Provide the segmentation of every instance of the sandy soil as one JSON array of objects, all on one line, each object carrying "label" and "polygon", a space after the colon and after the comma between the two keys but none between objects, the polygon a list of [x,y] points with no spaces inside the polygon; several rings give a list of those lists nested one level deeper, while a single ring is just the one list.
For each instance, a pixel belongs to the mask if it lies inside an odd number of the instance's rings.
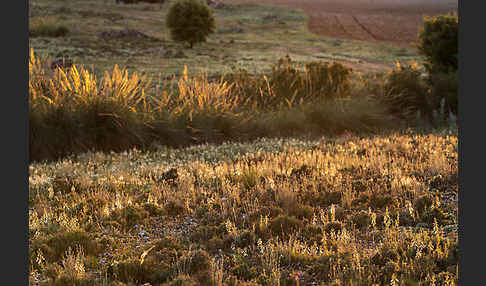
[{"label": "sandy soil", "polygon": [[416,40],[419,29],[423,22],[423,17],[457,11],[458,5],[458,0],[223,0],[224,2],[241,3],[249,2],[274,4],[301,9],[311,17],[308,23],[310,31],[321,35],[335,38],[385,42],[405,47],[411,47]]}]

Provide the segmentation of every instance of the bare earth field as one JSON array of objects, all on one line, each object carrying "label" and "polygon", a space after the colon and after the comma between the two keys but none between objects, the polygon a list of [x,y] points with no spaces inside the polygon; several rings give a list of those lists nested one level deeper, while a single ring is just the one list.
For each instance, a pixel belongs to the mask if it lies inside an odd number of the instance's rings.
[{"label": "bare earth field", "polygon": [[282,5],[287,7],[301,9],[310,16],[308,27],[311,32],[328,37],[345,39],[386,42],[396,44],[400,46],[413,46],[412,43],[416,40],[418,31],[423,22],[423,17],[458,11],[458,1],[450,0],[329,0],[226,0],[226,2],[237,3],[244,3],[253,2]]},{"label": "bare earth field", "polygon": [[[134,5],[124,4],[116,5],[114,1],[85,0],[81,1],[29,0],[29,18],[32,23],[49,20],[69,28],[69,34],[64,37],[29,37],[29,45],[40,56],[55,59],[63,56],[71,57],[76,63],[94,67],[95,74],[103,74],[105,70],[111,70],[114,64],[155,77],[159,74],[180,74],[185,64],[191,72],[197,72],[202,68],[215,75],[229,70],[232,65],[258,72],[269,69],[279,58],[289,55],[293,60],[306,62],[319,60],[338,61],[352,67],[355,71],[370,72],[385,72],[391,69],[397,61],[402,62],[418,61],[421,65],[421,60],[411,42],[415,40],[424,15],[434,15],[454,10],[458,4],[447,0],[433,0],[420,4],[415,0],[402,3],[395,0],[377,0],[373,2],[361,0],[301,0],[223,0],[223,7],[213,9],[218,30],[205,42],[192,49],[187,49],[171,40],[165,25],[165,16],[171,1],[166,1],[165,5],[141,3]],[[135,30],[147,36],[143,38],[110,36],[112,31]]]}]

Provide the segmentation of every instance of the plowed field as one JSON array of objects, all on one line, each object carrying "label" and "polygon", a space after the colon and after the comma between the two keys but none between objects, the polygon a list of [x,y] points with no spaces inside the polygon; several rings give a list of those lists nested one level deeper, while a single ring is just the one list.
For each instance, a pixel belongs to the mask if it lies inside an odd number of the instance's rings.
[{"label": "plowed field", "polygon": [[225,2],[241,3],[246,2],[253,2],[282,5],[293,8],[301,9],[311,17],[308,23],[309,31],[325,36],[341,39],[388,42],[401,46],[410,46],[416,41],[419,28],[423,22],[423,17],[456,11],[458,7],[458,0],[225,0]]}]

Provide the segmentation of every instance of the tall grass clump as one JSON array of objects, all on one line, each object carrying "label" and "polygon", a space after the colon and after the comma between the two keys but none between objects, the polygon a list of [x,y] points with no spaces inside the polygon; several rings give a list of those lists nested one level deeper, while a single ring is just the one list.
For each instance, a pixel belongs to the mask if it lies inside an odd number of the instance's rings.
[{"label": "tall grass clump", "polygon": [[238,97],[227,97],[231,85],[224,82],[210,83],[204,74],[199,77],[189,78],[186,68],[183,76],[176,81],[175,88],[168,87],[164,90],[148,96],[145,91],[152,80],[134,73],[129,75],[127,70],[122,70],[115,65],[112,72],[106,72],[100,81],[85,68],[74,65],[69,68],[58,68],[51,72],[44,67],[40,60],[35,57],[32,49],[29,64],[29,89],[30,153],[31,159],[47,158],[52,159],[74,153],[85,152],[89,150],[118,151],[134,147],[145,148],[155,141],[175,146],[207,141],[229,139],[238,135],[234,129],[249,117],[243,117]]},{"label": "tall grass clump", "polygon": [[373,132],[391,127],[392,120],[381,102],[366,95],[357,95],[350,78],[351,70],[339,64],[313,63],[305,65],[300,69],[288,59],[279,61],[268,75],[256,76],[245,73],[223,75],[219,81],[209,81],[205,73],[189,77],[186,67],[182,76],[157,89],[145,92],[152,81],[135,73],[131,74],[115,65],[112,71],[106,71],[100,81],[84,67],[74,66],[49,70],[34,55],[32,49],[29,65],[29,92],[30,152],[31,160],[53,159],[68,155],[92,150],[109,151],[120,151],[135,147],[144,149],[156,143],[178,147],[200,143],[255,139],[261,137],[286,136],[317,134],[339,134],[346,131],[357,132]]},{"label": "tall grass clump", "polygon": [[[228,95],[232,85],[225,81],[221,80],[217,82],[209,82],[207,78],[207,74],[201,73],[197,76],[193,77],[189,77],[187,68],[185,66],[183,76],[176,80],[176,83],[151,98],[153,112],[158,120],[152,122],[156,129],[161,126],[170,126],[170,130],[178,129],[180,135],[186,139],[181,138],[183,143],[189,141],[193,143],[205,141],[219,141],[239,136],[238,131],[238,127],[248,120],[251,115],[241,108],[241,103],[239,97],[232,97]],[[167,131],[166,127],[161,128]],[[181,130],[185,134],[180,134]]]},{"label": "tall grass clump", "polygon": [[262,75],[251,75],[244,68],[225,75],[224,79],[235,84],[230,91],[230,96],[239,97],[248,107],[267,110],[275,110],[284,107],[291,107],[298,104],[312,102],[318,100],[329,99],[348,96],[350,92],[350,78],[352,70],[338,63],[316,62],[308,63],[302,66],[295,63],[288,56],[281,59],[274,65],[269,73]]},{"label": "tall grass clump", "polygon": [[208,82],[206,74],[202,74],[198,77],[189,78],[187,68],[185,66],[183,76],[177,80],[175,92],[164,91],[154,100],[157,104],[156,110],[160,112],[166,112],[166,116],[169,118],[183,117],[190,122],[194,121],[194,118],[200,116],[237,116],[241,112],[239,98],[237,97],[229,97],[228,94],[233,85],[224,81],[214,82]]},{"label": "tall grass clump", "polygon": [[92,149],[111,150],[119,150],[129,147],[143,144],[143,140],[141,127],[149,110],[144,92],[145,78],[141,78],[135,73],[129,76],[127,70],[121,70],[116,65],[111,73],[107,72],[102,80],[98,81],[95,76],[83,67],[79,68],[74,65],[66,69],[58,68],[51,74],[42,67],[40,60],[35,57],[32,49],[29,64],[29,113],[30,135],[30,155],[32,159],[43,157],[55,157]]}]

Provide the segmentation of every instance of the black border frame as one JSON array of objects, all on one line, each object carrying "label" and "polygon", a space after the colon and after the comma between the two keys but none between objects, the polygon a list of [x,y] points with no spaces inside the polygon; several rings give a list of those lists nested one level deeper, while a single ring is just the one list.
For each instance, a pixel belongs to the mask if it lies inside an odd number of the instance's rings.
[{"label": "black border frame", "polygon": [[[458,225],[459,247],[459,266],[458,285],[483,285],[484,278],[480,276],[484,272],[482,262],[482,252],[478,246],[482,239],[480,231],[482,217],[481,208],[484,208],[483,202],[478,195],[482,195],[482,190],[477,187],[480,182],[477,178],[483,176],[481,167],[476,168],[484,162],[484,156],[480,150],[482,141],[479,137],[484,129],[481,128],[484,122],[480,117],[481,112],[484,112],[484,97],[481,93],[481,81],[485,82],[481,70],[485,68],[482,59],[486,47],[484,42],[477,37],[483,34],[481,24],[481,17],[484,17],[484,1],[476,1],[458,0],[459,32],[459,69],[458,73],[459,81],[459,131],[458,135],[459,195]],[[474,135],[478,136],[476,140],[465,139]],[[464,164],[467,160],[469,168]],[[467,228],[470,234],[466,235]]]},{"label": "black border frame", "polygon": [[[3,112],[1,112],[2,140],[1,157],[3,162],[2,183],[3,199],[2,216],[4,224],[2,233],[4,254],[2,276],[0,280],[2,284],[21,285],[29,285],[29,276],[28,219],[28,172],[29,168],[28,147],[28,53],[29,46],[28,37],[28,10],[29,0],[22,1],[8,1],[2,10],[3,45],[3,61],[2,85],[8,85],[3,90],[2,98]],[[14,283],[7,283],[13,280]]]}]

